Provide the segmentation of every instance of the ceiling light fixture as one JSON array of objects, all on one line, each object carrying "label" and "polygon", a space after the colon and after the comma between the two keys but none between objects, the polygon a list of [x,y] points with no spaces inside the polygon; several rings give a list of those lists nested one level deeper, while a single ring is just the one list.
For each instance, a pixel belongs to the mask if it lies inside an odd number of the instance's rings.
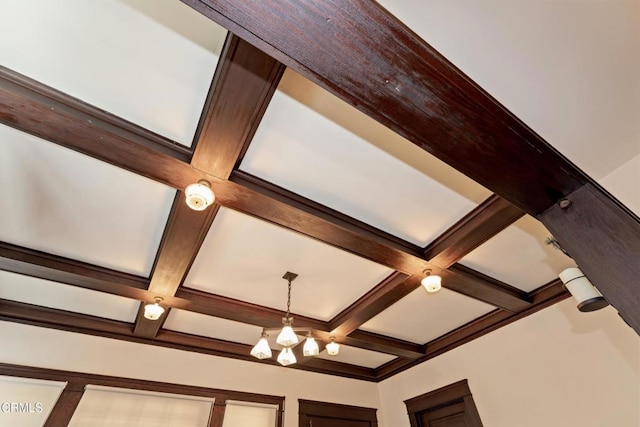
[{"label": "ceiling light fixture", "polygon": [[338,355],[340,347],[338,343],[335,342],[335,337],[330,337],[331,342],[326,345],[327,354],[332,355]]},{"label": "ceiling light fixture", "polygon": [[161,317],[165,310],[162,306],[158,305],[164,300],[160,297],[155,297],[155,303],[150,303],[145,305],[144,310],[144,316],[145,318],[153,321],[157,320]]},{"label": "ceiling light fixture", "polygon": [[605,299],[586,277],[582,271],[578,268],[567,268],[560,273],[559,277],[574,298],[578,303],[577,307],[580,311],[585,312],[595,311],[610,305]]},{"label": "ceiling light fixture", "polygon": [[427,292],[432,293],[438,292],[441,288],[441,283],[442,281],[441,276],[432,274],[432,270],[428,269],[424,271],[425,277],[421,281],[422,286],[426,289]]},{"label": "ceiling light fixture", "polygon": [[[288,282],[287,305],[286,316],[282,318],[283,328],[263,328],[261,337],[257,344],[252,348],[250,354],[259,359],[264,359],[272,357],[272,353],[268,341],[268,332],[279,332],[276,342],[283,347],[276,360],[282,365],[285,366],[297,363],[296,357],[292,349],[293,346],[299,343],[297,333],[306,333],[306,338],[303,347],[303,356],[316,356],[320,353],[318,344],[315,339],[311,328],[292,328],[293,320],[290,313],[291,297],[291,289],[292,283],[298,276],[296,273],[286,272],[283,277]],[[334,337],[331,337],[331,342],[326,346],[328,355],[337,355],[339,350],[339,345],[334,342]]]},{"label": "ceiling light fixture", "polygon": [[272,357],[272,353],[267,339],[269,335],[265,332],[263,332],[261,337],[257,344],[253,348],[250,354],[255,357],[259,359],[263,359]]},{"label": "ceiling light fixture", "polygon": [[304,345],[303,350],[303,355],[306,356],[317,356],[319,353],[319,347],[317,343],[313,337],[312,336],[310,331],[307,335]]},{"label": "ceiling light fixture", "polygon": [[186,203],[192,210],[200,211],[204,210],[215,201],[215,196],[208,181],[204,180],[199,180],[199,181],[186,187],[185,191]]}]

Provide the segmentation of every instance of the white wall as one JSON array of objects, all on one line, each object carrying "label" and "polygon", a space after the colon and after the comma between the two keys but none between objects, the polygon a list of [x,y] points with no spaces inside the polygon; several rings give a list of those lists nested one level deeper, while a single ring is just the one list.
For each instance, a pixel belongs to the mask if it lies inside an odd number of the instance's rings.
[{"label": "white wall", "polygon": [[379,384],[380,395],[385,427],[410,426],[403,401],[462,379],[467,379],[484,425],[494,427],[574,427],[600,427],[604,426],[635,427],[640,426],[640,340],[633,330],[623,323],[612,308],[590,313],[579,313],[572,298],[489,334],[395,376]]},{"label": "white wall", "polygon": [[31,366],[151,380],[173,383],[285,396],[285,427],[298,427],[297,398],[378,408],[379,404],[377,384],[290,369],[152,346],[0,321],[0,362]]}]

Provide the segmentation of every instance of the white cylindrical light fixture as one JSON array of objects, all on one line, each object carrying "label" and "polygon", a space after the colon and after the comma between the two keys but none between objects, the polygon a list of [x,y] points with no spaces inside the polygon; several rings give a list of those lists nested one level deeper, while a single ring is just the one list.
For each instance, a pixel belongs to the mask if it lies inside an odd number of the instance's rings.
[{"label": "white cylindrical light fixture", "polygon": [[253,347],[250,353],[253,356],[259,359],[263,359],[272,357],[272,353],[269,344],[267,340],[268,335],[264,332],[263,332],[261,337],[257,344]]},{"label": "white cylindrical light fixture", "polygon": [[328,354],[333,356],[338,355],[340,347],[339,344],[334,341],[336,339],[333,337],[331,337],[331,342],[326,345],[326,349]]},{"label": "white cylindrical light fixture", "polygon": [[165,310],[162,306],[158,305],[163,299],[159,297],[155,298],[155,303],[150,303],[145,305],[144,310],[144,317],[149,320],[153,320],[153,321],[157,320],[161,317]]},{"label": "white cylindrical light fixture", "polygon": [[609,305],[607,301],[585,276],[583,272],[578,268],[567,268],[559,274],[559,277],[567,288],[571,294],[578,303],[577,307],[580,311],[585,312],[593,311],[601,309]]},{"label": "white cylindrical light fixture", "polygon": [[192,209],[198,211],[204,210],[215,201],[215,196],[208,181],[201,180],[196,183],[188,185],[185,190],[185,196],[187,205]]},{"label": "white cylindrical light fixture", "polygon": [[281,365],[286,366],[293,364],[297,362],[296,358],[290,347],[286,347],[284,348],[283,348],[279,355],[278,354],[277,360]]}]

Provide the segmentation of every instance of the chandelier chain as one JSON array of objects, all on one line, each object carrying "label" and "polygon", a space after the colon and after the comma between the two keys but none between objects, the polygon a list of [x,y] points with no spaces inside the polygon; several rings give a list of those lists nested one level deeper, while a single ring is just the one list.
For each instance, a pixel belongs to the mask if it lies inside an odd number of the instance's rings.
[{"label": "chandelier chain", "polygon": [[291,295],[291,280],[288,280],[288,293],[287,306],[286,319],[289,319],[290,315],[290,311]]}]

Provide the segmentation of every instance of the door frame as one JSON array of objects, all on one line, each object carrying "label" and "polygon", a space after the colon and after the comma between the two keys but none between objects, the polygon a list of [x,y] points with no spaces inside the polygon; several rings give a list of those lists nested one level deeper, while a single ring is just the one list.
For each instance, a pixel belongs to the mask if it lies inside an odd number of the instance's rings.
[{"label": "door frame", "polygon": [[378,409],[363,407],[346,405],[308,400],[298,399],[299,409],[299,426],[309,426],[309,418],[314,416],[318,417],[333,418],[358,421],[367,421],[371,423],[371,427],[376,427],[378,426],[376,413]]},{"label": "door frame", "polygon": [[478,411],[473,399],[468,383],[467,378],[457,382],[424,394],[404,401],[409,417],[411,427],[422,427],[418,417],[422,413],[439,408],[458,403],[463,403],[465,407],[465,413],[471,423],[471,427],[483,427]]}]

